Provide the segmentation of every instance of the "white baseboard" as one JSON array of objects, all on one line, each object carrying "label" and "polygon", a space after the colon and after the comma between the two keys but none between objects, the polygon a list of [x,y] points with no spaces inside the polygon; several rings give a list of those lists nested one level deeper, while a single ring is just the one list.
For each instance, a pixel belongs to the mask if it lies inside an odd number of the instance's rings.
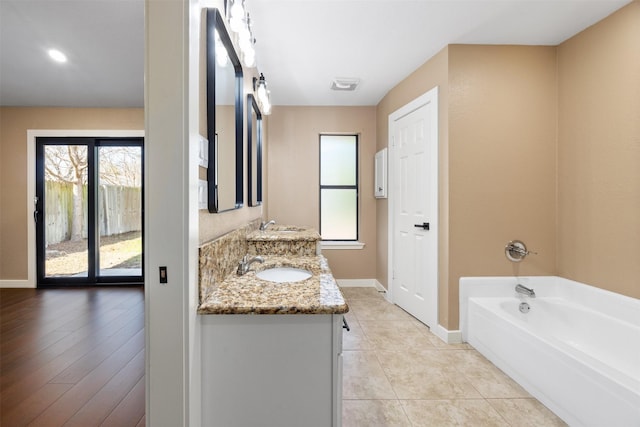
[{"label": "white baseboard", "polygon": [[0,288],[36,288],[35,284],[30,282],[29,280],[0,280]]},{"label": "white baseboard", "polygon": [[462,343],[462,336],[460,330],[456,330],[450,331],[446,329],[442,326],[438,324],[436,328],[432,328],[431,331],[433,333],[441,339],[448,344],[458,344]]},{"label": "white baseboard", "polygon": [[378,281],[376,279],[374,285],[378,291],[383,292],[386,294],[384,295],[388,294],[387,289]]}]

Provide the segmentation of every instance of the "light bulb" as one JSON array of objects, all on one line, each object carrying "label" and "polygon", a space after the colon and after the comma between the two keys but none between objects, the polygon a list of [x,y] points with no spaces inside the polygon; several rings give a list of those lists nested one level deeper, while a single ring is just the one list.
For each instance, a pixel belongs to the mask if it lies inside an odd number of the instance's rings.
[{"label": "light bulb", "polygon": [[235,0],[231,8],[231,18],[234,19],[241,19],[244,17],[244,13],[245,13],[242,0]]},{"label": "light bulb", "polygon": [[238,33],[242,28],[244,24],[245,11],[241,0],[235,0],[231,8],[230,18],[229,23],[232,31]]},{"label": "light bulb", "polygon": [[230,28],[233,32],[238,33],[242,28],[243,22],[242,24],[242,19],[238,18],[232,18],[229,23],[230,23]]},{"label": "light bulb", "polygon": [[243,24],[238,33],[239,40],[243,41],[244,40],[248,41],[251,37],[251,34],[249,29],[245,22]]},{"label": "light bulb", "polygon": [[268,115],[271,113],[271,109],[272,107],[270,102],[268,98],[267,97],[266,103],[265,101],[262,105],[263,109],[263,113],[266,115]]},{"label": "light bulb", "polygon": [[244,53],[244,60],[245,66],[250,67],[250,68],[255,66],[256,60],[255,52],[253,49]]},{"label": "light bulb", "polygon": [[266,98],[267,94],[267,93],[265,85],[264,80],[261,80],[258,87],[257,94],[258,97],[263,103]]},{"label": "light bulb", "polygon": [[239,46],[243,53],[253,49],[252,45],[251,40],[250,38],[245,39],[241,38],[240,40],[239,38]]}]

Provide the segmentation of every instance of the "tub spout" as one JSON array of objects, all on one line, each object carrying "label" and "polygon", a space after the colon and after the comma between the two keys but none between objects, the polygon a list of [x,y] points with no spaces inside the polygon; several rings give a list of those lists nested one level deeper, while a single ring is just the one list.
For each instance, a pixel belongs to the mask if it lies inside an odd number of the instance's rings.
[{"label": "tub spout", "polygon": [[524,286],[520,284],[517,284],[515,288],[516,292],[522,294],[523,294],[532,298],[535,298],[535,293],[533,289]]}]

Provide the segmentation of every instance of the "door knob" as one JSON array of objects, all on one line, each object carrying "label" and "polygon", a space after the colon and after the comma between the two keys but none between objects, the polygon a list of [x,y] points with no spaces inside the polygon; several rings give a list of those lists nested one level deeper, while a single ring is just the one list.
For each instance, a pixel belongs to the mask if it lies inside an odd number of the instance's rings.
[{"label": "door knob", "polygon": [[429,223],[427,222],[425,222],[421,224],[415,224],[414,227],[419,228],[421,228],[425,230],[429,230],[430,228]]}]

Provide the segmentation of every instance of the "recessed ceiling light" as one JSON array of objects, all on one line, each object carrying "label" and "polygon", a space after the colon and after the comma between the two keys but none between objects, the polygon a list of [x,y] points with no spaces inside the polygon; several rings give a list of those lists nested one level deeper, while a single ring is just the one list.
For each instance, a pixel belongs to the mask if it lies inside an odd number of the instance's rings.
[{"label": "recessed ceiling light", "polygon": [[50,58],[57,62],[62,63],[63,63],[67,62],[67,58],[65,54],[60,51],[56,49],[50,49],[48,52]]},{"label": "recessed ceiling light", "polygon": [[360,80],[356,78],[337,78],[332,81],[331,88],[332,90],[341,91],[354,91],[358,86]]}]

